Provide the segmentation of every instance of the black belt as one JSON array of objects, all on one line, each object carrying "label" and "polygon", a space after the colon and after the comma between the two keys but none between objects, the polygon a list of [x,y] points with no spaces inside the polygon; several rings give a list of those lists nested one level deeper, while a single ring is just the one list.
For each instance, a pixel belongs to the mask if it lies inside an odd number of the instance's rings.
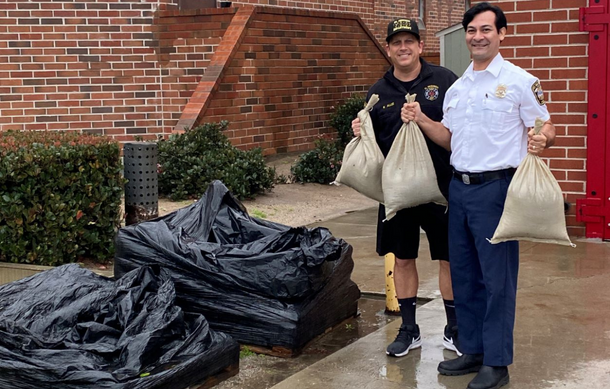
[{"label": "black belt", "polygon": [[501,170],[493,171],[477,173],[460,172],[454,170],[453,175],[465,184],[480,184],[486,182],[513,176],[517,168],[508,168]]}]

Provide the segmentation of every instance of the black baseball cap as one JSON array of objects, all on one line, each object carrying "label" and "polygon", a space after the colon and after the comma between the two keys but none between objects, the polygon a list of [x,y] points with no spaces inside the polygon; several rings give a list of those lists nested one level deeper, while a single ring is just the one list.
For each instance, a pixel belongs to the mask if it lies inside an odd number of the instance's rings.
[{"label": "black baseball cap", "polygon": [[388,27],[386,41],[389,43],[391,37],[396,34],[402,32],[407,32],[415,35],[419,42],[420,39],[419,28],[416,20],[412,19],[404,18],[399,18],[392,21],[388,24]]}]

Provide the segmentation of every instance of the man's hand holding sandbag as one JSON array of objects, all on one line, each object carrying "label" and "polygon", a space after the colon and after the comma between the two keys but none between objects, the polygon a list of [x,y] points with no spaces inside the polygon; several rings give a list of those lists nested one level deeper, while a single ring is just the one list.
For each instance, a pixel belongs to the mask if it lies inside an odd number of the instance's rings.
[{"label": "man's hand holding sandbag", "polygon": [[425,115],[421,112],[421,108],[419,102],[415,102],[411,103],[405,103],[401,110],[401,120],[405,123],[409,123],[410,121],[414,121],[418,124],[418,118],[421,118],[422,115]]},{"label": "man's hand holding sandbag", "polygon": [[544,122],[542,129],[539,134],[535,134],[534,128],[531,128],[528,133],[528,152],[534,155],[539,156],[545,148],[551,147],[555,142],[555,128],[551,120]]},{"label": "man's hand holding sandbag", "polygon": [[360,136],[360,132],[361,124],[360,120],[357,116],[351,123],[354,136],[356,137]]}]

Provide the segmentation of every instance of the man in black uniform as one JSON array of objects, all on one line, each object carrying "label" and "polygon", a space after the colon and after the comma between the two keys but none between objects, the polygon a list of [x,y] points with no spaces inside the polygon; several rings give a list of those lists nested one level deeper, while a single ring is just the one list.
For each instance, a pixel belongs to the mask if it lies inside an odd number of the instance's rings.
[{"label": "man in black uniform", "polygon": [[[392,252],[395,256],[394,281],[403,322],[395,341],[388,346],[387,355],[398,357],[405,356],[410,350],[421,346],[420,331],[415,319],[415,312],[419,280],[415,260],[418,255],[420,227],[425,231],[429,242],[432,259],[439,260],[439,288],[444,301],[447,319],[443,341],[444,347],[460,354],[457,348],[457,327],[450,274],[448,250],[448,221],[445,206],[429,203],[417,207],[400,210],[393,218],[385,222],[385,208],[380,203],[377,232],[377,253],[382,256]],[[371,112],[371,116],[377,142],[383,154],[387,155],[402,124],[401,111],[407,93],[416,94],[416,101],[420,103],[422,112],[440,122],[443,116],[443,100],[446,92],[458,77],[446,68],[430,64],[420,58],[423,48],[416,21],[408,19],[396,19],[388,24],[387,44],[386,51],[393,65],[381,79],[370,88],[367,97],[367,102],[373,94],[378,94],[380,99]],[[439,187],[444,196],[448,198],[448,188],[452,173],[449,163],[449,152],[426,138],[426,142],[435,168]],[[360,120],[356,119],[351,123],[355,136],[360,134]]]}]

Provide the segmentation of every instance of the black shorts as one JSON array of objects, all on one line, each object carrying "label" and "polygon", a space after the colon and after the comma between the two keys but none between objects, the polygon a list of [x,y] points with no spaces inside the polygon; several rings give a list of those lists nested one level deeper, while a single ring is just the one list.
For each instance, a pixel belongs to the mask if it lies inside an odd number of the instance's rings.
[{"label": "black shorts", "polygon": [[377,245],[376,250],[380,257],[392,252],[396,258],[405,259],[414,259],[418,257],[420,234],[420,226],[425,232],[429,243],[431,258],[435,260],[442,260],[449,261],[448,246],[448,214],[445,206],[429,203],[419,206],[400,210],[393,218],[388,221],[382,222],[385,218],[385,207],[380,204],[378,216],[377,233]]}]

